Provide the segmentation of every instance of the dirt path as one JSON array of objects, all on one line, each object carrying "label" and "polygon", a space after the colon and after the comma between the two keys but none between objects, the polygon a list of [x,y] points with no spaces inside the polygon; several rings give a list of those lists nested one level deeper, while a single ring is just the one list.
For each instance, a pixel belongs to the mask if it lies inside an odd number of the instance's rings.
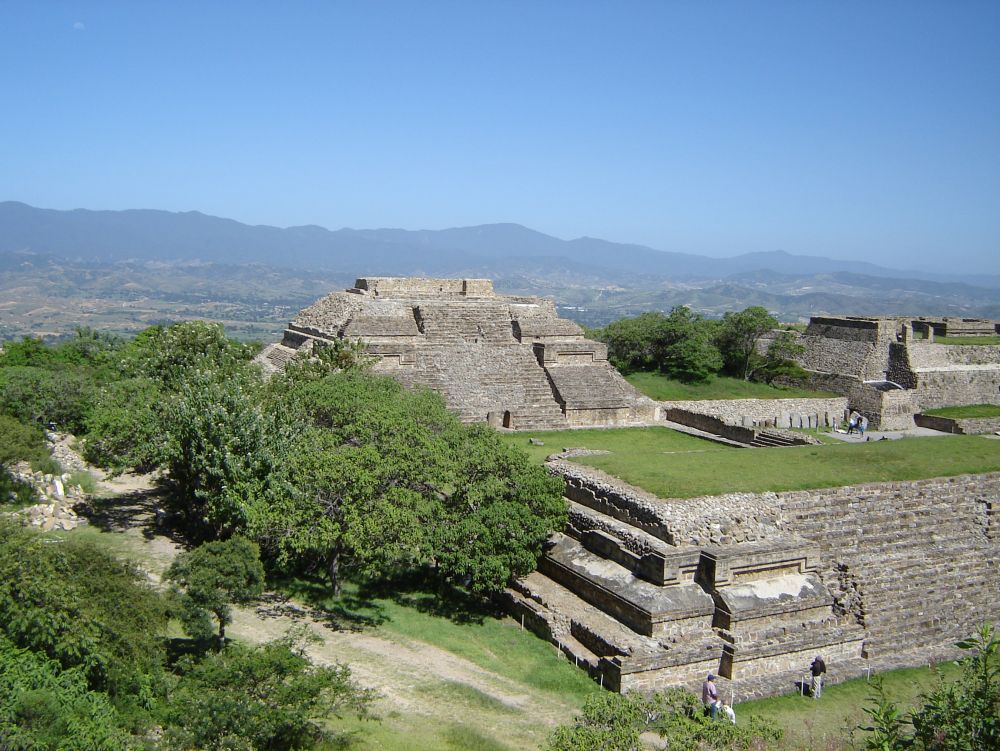
[{"label": "dirt path", "polygon": [[[375,709],[377,714],[396,713],[419,715],[446,724],[467,719],[445,698],[435,699],[434,688],[452,689],[456,686],[479,693],[513,714],[510,718],[497,720],[495,731],[504,733],[507,741],[519,741],[518,747],[537,746],[553,727],[570,719],[577,709],[573,704],[546,697],[511,679],[484,668],[464,658],[424,642],[408,640],[371,629],[351,630],[336,628],[324,611],[313,609],[275,593],[267,593],[256,606],[237,608],[226,634],[255,644],[285,636],[293,627],[304,627],[318,638],[305,649],[310,658],[318,664],[348,664],[358,683],[380,693]],[[183,549],[184,541],[156,522],[159,496],[154,477],[127,475],[112,479],[96,473],[103,500],[95,503],[90,523],[103,530],[120,534],[152,580],[157,583],[176,554]]]}]

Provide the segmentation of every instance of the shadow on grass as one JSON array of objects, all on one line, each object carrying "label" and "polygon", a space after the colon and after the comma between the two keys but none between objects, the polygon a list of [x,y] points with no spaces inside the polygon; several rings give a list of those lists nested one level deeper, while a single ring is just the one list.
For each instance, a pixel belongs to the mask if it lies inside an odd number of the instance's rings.
[{"label": "shadow on grass", "polygon": [[185,548],[191,548],[191,533],[183,527],[180,518],[166,510],[168,489],[165,483],[159,481],[156,487],[146,490],[139,490],[115,496],[91,498],[86,503],[78,505],[77,510],[93,526],[105,532],[122,532],[132,529],[139,529],[146,541],[158,537],[166,537],[179,546]]},{"label": "shadow on grass", "polygon": [[[268,608],[278,608],[272,613],[299,617],[307,614],[333,630],[358,630],[383,624],[391,618],[384,604],[390,602],[436,617],[447,619],[457,624],[478,624],[487,619],[503,616],[503,611],[496,604],[453,585],[435,586],[422,571],[375,579],[356,578],[346,583],[340,595],[333,595],[328,581],[323,578],[307,575],[275,577],[270,580],[270,586],[282,594],[277,601],[265,605],[264,615],[268,614]],[[288,602],[288,598],[299,600],[308,606],[307,612],[292,603]]]}]

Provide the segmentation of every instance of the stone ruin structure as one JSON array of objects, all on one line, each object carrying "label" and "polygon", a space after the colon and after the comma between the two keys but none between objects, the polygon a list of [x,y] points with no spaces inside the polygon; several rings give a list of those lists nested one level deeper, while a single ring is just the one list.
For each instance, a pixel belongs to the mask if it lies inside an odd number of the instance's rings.
[{"label": "stone ruin structure", "polygon": [[513,430],[561,429],[580,426],[641,424],[657,418],[657,405],[633,389],[607,361],[607,345],[586,339],[577,323],[558,317],[552,299],[495,294],[491,281],[482,279],[360,278],[352,289],[331,294],[300,312],[285,330],[282,342],[266,347],[257,360],[271,372],[282,367],[297,351],[323,345],[336,339],[361,340],[367,353],[375,357],[374,371],[391,375],[406,386],[424,386],[441,393],[450,409],[466,422],[484,421]]},{"label": "stone ruin structure", "polygon": [[833,681],[864,675],[866,671],[918,665],[955,656],[954,643],[1000,615],[1000,474],[778,493],[741,493],[693,499],[660,499],[596,470],[554,456],[547,466],[566,481],[570,520],[564,532],[554,536],[536,571],[516,582],[505,594],[508,606],[522,624],[549,640],[608,689],[650,691],[678,685],[696,689],[709,672],[720,676],[721,696],[734,700],[795,691],[814,655],[824,655]]},{"label": "stone ruin structure", "polygon": [[[812,386],[847,396],[850,407],[869,418],[872,427],[889,430],[914,428],[914,414],[926,409],[975,404],[1000,404],[1000,345],[947,345],[935,343],[934,336],[946,331],[963,336],[994,335],[1000,323],[975,319],[911,319],[852,317],[814,317],[798,340],[806,349],[799,359],[800,365],[810,373]],[[923,332],[924,338],[915,336],[915,332]]]},{"label": "stone ruin structure", "polygon": [[[719,675],[723,697],[737,699],[793,691],[816,653],[825,656],[833,680],[955,656],[954,644],[984,621],[1000,619],[999,474],[777,493],[740,493],[693,499],[662,499],[571,460],[567,454],[550,459],[547,467],[565,480],[570,522],[550,542],[536,569],[504,593],[508,608],[522,623],[550,641],[610,690],[645,690],[685,685],[695,689],[709,672]],[[585,339],[578,325],[559,318],[550,299],[496,295],[488,280],[362,278],[350,290],[331,294],[303,311],[288,325],[281,343],[268,346],[257,359],[266,370],[279,370],[297,353],[340,339],[361,340],[379,372],[438,391],[463,420],[525,430],[680,421],[710,437],[745,446],[788,445],[781,428],[831,426],[850,408],[864,412],[876,427],[911,427],[918,409],[957,403],[1000,403],[1000,347],[946,347],[915,335],[920,321],[856,318],[814,318],[801,339],[807,350],[801,361],[817,386],[844,395],[836,398],[656,404],[635,392],[607,362],[605,345]]]}]

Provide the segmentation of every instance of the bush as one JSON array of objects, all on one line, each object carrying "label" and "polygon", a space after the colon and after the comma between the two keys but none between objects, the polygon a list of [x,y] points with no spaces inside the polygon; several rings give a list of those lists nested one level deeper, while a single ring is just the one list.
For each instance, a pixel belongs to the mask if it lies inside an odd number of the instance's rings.
[{"label": "bush", "polygon": [[150,586],[144,573],[134,566],[118,560],[92,543],[75,538],[55,540],[7,521],[0,521],[0,632],[19,647],[30,649],[57,661],[64,669],[78,668],[94,690],[106,690],[114,697],[149,698],[149,674],[161,663],[165,650],[159,636],[167,618],[162,597]]},{"label": "bush", "polygon": [[348,666],[313,666],[289,638],[254,648],[232,643],[220,652],[209,654],[199,661],[185,657],[177,666],[178,677],[159,713],[166,730],[167,748],[218,751],[233,749],[267,749],[281,751],[313,748],[320,742],[334,739],[334,734],[324,727],[329,718],[348,710],[364,717],[375,694],[354,685]]}]

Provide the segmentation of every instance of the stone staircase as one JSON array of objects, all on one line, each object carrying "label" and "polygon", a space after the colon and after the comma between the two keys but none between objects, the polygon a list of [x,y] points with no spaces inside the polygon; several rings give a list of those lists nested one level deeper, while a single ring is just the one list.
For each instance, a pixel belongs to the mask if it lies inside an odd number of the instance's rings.
[{"label": "stone staircase", "polygon": [[817,574],[815,550],[801,538],[784,535],[764,542],[698,547],[673,544],[657,534],[655,524],[641,529],[629,523],[629,511],[595,507],[569,501],[569,521],[565,533],[552,536],[536,571],[515,583],[506,594],[506,603],[523,624],[554,644],[609,689],[650,691],[678,685],[696,689],[709,671],[718,675],[739,700],[792,690],[815,654],[821,654],[849,678],[864,670],[862,657],[863,631],[853,618],[833,611],[834,599]]},{"label": "stone staircase", "polygon": [[801,441],[796,440],[796,438],[780,432],[767,430],[756,432],[754,439],[748,444],[752,447],[764,448],[781,447],[785,447],[801,445]]},{"label": "stone staircase", "polygon": [[455,342],[487,342],[501,344],[508,344],[516,342],[509,307],[501,303],[491,303],[487,301],[478,300],[473,303],[463,301],[422,303],[415,308],[414,313],[418,329],[426,337],[440,343]]},{"label": "stone staircase", "polygon": [[530,349],[516,344],[505,346],[478,346],[458,343],[451,345],[436,345],[416,349],[417,367],[395,370],[391,374],[406,386],[423,386],[441,393],[449,407],[465,422],[481,422],[494,414],[500,424],[520,430],[547,430],[564,429],[569,426],[560,405],[556,400],[544,370],[539,366]]}]

